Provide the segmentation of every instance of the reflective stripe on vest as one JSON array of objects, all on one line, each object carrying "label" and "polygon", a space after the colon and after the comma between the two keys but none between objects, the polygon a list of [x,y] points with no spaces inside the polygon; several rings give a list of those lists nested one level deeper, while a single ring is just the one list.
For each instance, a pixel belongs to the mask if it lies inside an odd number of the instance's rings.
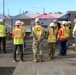
[{"label": "reflective stripe on vest", "polygon": [[49,31],[49,35],[47,41],[48,42],[56,42],[56,31],[54,29],[54,32],[52,28],[50,28]]},{"label": "reflective stripe on vest", "polygon": [[58,32],[58,25],[56,24],[55,28],[56,26],[56,32]]},{"label": "reflective stripe on vest", "polygon": [[5,37],[6,35],[6,27],[4,25],[0,25],[0,37]]},{"label": "reflective stripe on vest", "polygon": [[26,30],[25,26],[20,26],[20,27],[24,33],[24,36],[26,36]]},{"label": "reflective stripe on vest", "polygon": [[15,28],[14,31],[14,44],[23,44],[23,33],[20,28]]},{"label": "reflective stripe on vest", "polygon": [[35,34],[38,38],[40,38],[43,32],[43,28],[40,26],[36,26],[32,29],[35,29],[33,30]]},{"label": "reflective stripe on vest", "polygon": [[70,37],[70,31],[69,26],[67,27],[66,28],[68,32],[68,37]]},{"label": "reflective stripe on vest", "polygon": [[70,33],[70,30],[68,28],[62,29],[61,27],[62,31],[62,34],[60,38],[68,38]]}]

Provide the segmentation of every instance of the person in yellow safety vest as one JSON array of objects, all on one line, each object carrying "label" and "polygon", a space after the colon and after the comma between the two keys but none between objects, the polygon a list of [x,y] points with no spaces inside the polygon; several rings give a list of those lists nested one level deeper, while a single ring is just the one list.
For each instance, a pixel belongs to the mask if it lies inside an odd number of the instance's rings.
[{"label": "person in yellow safety vest", "polygon": [[74,23],[75,23],[72,33],[74,38],[76,38],[76,18],[74,18]]},{"label": "person in yellow safety vest", "polygon": [[54,20],[53,22],[55,26],[56,30],[57,33],[58,31],[58,26],[57,22],[58,24],[57,20]]},{"label": "person in yellow safety vest", "polygon": [[26,44],[25,40],[26,36],[26,29],[24,25],[24,21],[23,23],[22,21],[20,26],[24,33],[24,49],[26,49]]},{"label": "person in yellow safety vest", "polygon": [[69,28],[71,31],[71,21],[68,21]]},{"label": "person in yellow safety vest", "polygon": [[73,45],[76,51],[76,18],[75,16],[74,21],[75,24],[72,32],[73,38],[74,36],[74,41],[75,41]]},{"label": "person in yellow safety vest", "polygon": [[66,46],[69,36],[70,32],[69,31],[66,27],[66,25],[67,25],[65,21],[62,21],[62,23],[61,27],[58,32],[59,45],[60,47],[59,55],[64,56],[66,56],[67,52],[67,44]]},{"label": "person in yellow safety vest", "polygon": [[4,24],[4,20],[2,19],[0,19],[0,53],[1,51],[1,43],[2,41],[3,49],[3,53],[6,53],[6,26]]},{"label": "person in yellow safety vest", "polygon": [[14,49],[13,58],[13,62],[14,62],[18,61],[16,59],[16,51],[19,46],[20,56],[20,60],[22,63],[23,59],[23,48],[22,50],[23,45],[24,33],[21,29],[20,27],[21,23],[20,19],[19,21],[16,21],[15,23],[15,27],[12,31],[12,35],[14,44]]},{"label": "person in yellow safety vest", "polygon": [[66,28],[69,32],[68,36],[68,40],[66,44],[68,50],[69,42],[70,33],[71,25],[71,21],[66,21]]},{"label": "person in yellow safety vest", "polygon": [[35,21],[35,26],[32,27],[32,31],[33,39],[33,47],[32,45],[33,51],[33,62],[37,62],[38,60],[37,59],[37,52],[39,51],[40,60],[39,61],[42,62],[43,61],[42,56],[42,50],[43,42],[44,34],[45,32],[43,27],[39,24],[40,22],[39,18],[36,18]]},{"label": "person in yellow safety vest", "polygon": [[47,33],[47,36],[45,37],[47,37],[48,49],[49,50],[48,57],[49,60],[54,58],[55,52],[55,46],[57,41],[57,37],[56,39],[57,32],[55,28],[55,24],[54,23],[50,23]]},{"label": "person in yellow safety vest", "polygon": [[[24,33],[24,41],[23,48],[23,52],[24,54],[24,49],[26,49],[25,36],[26,38],[26,30],[24,26],[24,22],[21,22],[20,29],[21,27],[21,29]],[[17,48],[16,54],[19,54],[19,50]]]},{"label": "person in yellow safety vest", "polygon": [[[53,19],[53,24],[54,22],[56,32],[58,33],[59,32],[58,31],[61,27],[60,23],[55,19],[54,21]],[[56,39],[57,37],[57,35],[59,34],[56,34]],[[57,41],[56,45],[58,43],[58,39]]]}]

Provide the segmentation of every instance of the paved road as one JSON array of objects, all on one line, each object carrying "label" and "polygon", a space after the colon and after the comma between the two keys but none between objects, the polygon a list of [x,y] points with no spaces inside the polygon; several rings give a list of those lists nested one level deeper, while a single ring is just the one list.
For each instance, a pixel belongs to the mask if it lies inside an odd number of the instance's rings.
[{"label": "paved road", "polygon": [[[29,58],[26,59],[25,62],[21,63],[23,62],[19,62],[13,74],[14,75],[76,75],[76,52],[70,51],[68,51],[68,55],[66,56],[61,57],[63,56],[57,56],[54,60],[50,60],[50,62],[47,58],[47,54],[45,52],[44,55],[44,62],[33,63],[31,60],[28,60]],[[31,58],[32,55],[28,56],[26,57],[30,57],[32,60],[32,56]],[[59,52],[56,52],[56,56],[57,54]]]},{"label": "paved road", "polygon": [[[68,49],[68,55],[65,57],[57,56],[59,50],[59,46],[57,44],[56,49],[56,56],[55,54],[56,58],[55,59],[50,61],[48,60],[47,59],[47,51],[48,53],[47,48],[47,44],[45,40],[44,41],[43,53],[44,57],[44,62],[40,63],[41,62],[35,63],[33,63],[32,60],[32,48],[31,50],[32,46],[32,41],[30,37],[28,37],[26,41],[27,43],[27,47],[24,54],[24,61],[22,64],[21,62],[13,63],[12,60],[13,46],[14,48],[13,43],[13,41],[11,40],[7,40],[7,42],[6,49],[8,53],[6,54],[0,53],[0,75],[12,75],[13,72],[13,75],[69,75],[67,74],[72,75],[76,75],[76,70],[75,72],[76,68],[75,69],[76,65],[76,51],[75,53],[72,49]],[[18,56],[18,62],[19,60],[19,54]]]}]

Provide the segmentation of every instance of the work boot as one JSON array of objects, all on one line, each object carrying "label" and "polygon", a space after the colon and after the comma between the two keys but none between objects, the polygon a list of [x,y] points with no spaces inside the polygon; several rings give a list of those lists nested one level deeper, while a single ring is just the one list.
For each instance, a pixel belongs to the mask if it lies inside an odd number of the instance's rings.
[{"label": "work boot", "polygon": [[37,56],[35,56],[33,60],[33,62],[35,62],[36,64],[37,60]]},{"label": "work boot", "polygon": [[43,60],[42,57],[44,56],[40,55],[40,62],[44,61]]},{"label": "work boot", "polygon": [[51,54],[51,59],[54,59],[54,54]]},{"label": "work boot", "polygon": [[51,54],[52,53],[48,54],[48,59],[51,60],[52,58],[51,59]]}]

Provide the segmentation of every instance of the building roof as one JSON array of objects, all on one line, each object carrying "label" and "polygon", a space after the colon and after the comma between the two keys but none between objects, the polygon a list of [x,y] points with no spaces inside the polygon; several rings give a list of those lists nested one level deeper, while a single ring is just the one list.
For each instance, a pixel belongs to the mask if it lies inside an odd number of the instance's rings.
[{"label": "building roof", "polygon": [[7,19],[2,15],[0,14],[0,19]]},{"label": "building roof", "polygon": [[44,18],[42,19],[47,18],[58,18],[64,15],[62,14],[48,14],[44,13],[46,14],[20,14],[10,18],[15,19],[29,19],[34,18],[32,19],[37,18]]},{"label": "building roof", "polygon": [[33,18],[37,17],[38,16],[42,14],[26,14],[28,17]]},{"label": "building roof", "polygon": [[68,21],[68,17],[66,13],[65,15],[64,15],[57,19],[60,21]]},{"label": "building roof", "polygon": [[11,19],[30,19],[30,17],[25,14],[20,14],[15,16]]},{"label": "building roof", "polygon": [[59,18],[65,14],[50,14],[56,17],[57,18]]},{"label": "building roof", "polygon": [[41,19],[50,18],[56,18],[56,17],[50,14],[45,14],[47,13],[43,14],[42,14],[36,17],[37,18],[43,18]]}]

